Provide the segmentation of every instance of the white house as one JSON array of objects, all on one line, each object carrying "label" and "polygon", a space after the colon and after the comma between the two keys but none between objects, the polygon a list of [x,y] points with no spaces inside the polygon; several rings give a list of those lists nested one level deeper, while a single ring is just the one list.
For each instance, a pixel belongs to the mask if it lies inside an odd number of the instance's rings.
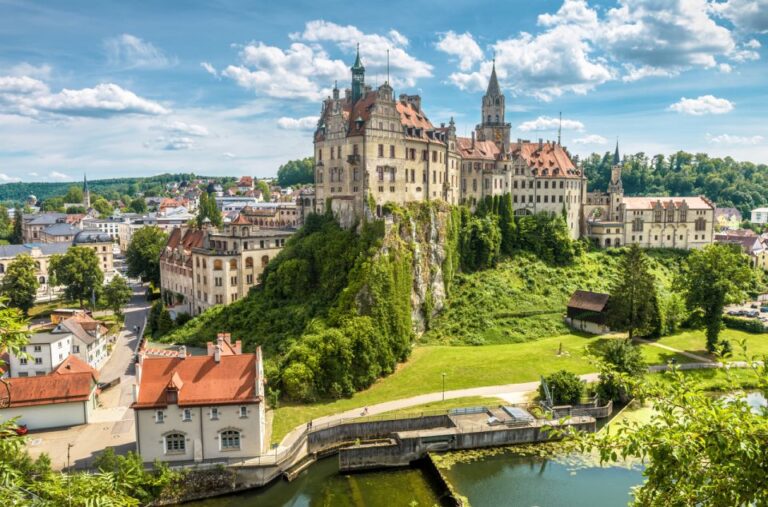
[{"label": "white house", "polygon": [[768,223],[768,208],[764,207],[751,210],[751,215],[750,222],[754,224],[764,224]]},{"label": "white house", "polygon": [[188,356],[184,349],[170,357],[156,357],[142,351],[137,368],[137,382],[134,393],[134,403],[137,451],[147,463],[155,460],[192,462],[239,460],[260,456],[264,447],[265,424],[264,397],[264,380],[260,348],[253,354],[241,354],[237,345],[232,345],[227,335],[220,335],[210,354],[201,356]]},{"label": "white house", "polygon": [[9,354],[9,372],[11,377],[26,377],[46,375],[56,368],[71,352],[73,336],[68,333],[61,333],[55,334],[50,331],[32,334],[27,345],[23,347],[23,355]]},{"label": "white house", "polygon": [[96,406],[97,372],[75,356],[69,355],[52,372],[45,375],[10,378],[2,380],[9,386],[10,403],[7,408],[0,409],[0,421],[18,417],[17,424],[24,425],[31,430],[38,430],[86,424],[91,420],[91,416]]},{"label": "white house", "polygon": [[97,370],[101,368],[109,356],[109,339],[107,334],[108,330],[104,325],[87,315],[81,314],[61,321],[50,333],[57,334],[67,334],[72,336],[72,345],[71,352]]}]

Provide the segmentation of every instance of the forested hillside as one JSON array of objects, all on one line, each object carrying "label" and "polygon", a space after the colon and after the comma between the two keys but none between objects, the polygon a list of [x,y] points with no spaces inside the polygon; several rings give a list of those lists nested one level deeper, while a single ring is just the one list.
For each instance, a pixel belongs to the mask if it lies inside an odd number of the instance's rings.
[{"label": "forested hillside", "polygon": [[[179,182],[199,178],[207,179],[209,177],[199,176],[189,173],[181,173],[177,174],[164,174],[150,177],[122,178],[99,180],[88,180],[89,190],[95,194],[104,195],[114,193],[118,196],[127,195],[132,196],[138,192],[158,193],[162,191],[165,184],[174,181]],[[8,183],[0,185],[0,202],[16,203],[24,201],[30,195],[34,195],[41,201],[51,197],[64,196],[72,185],[82,185],[82,180],[70,182],[22,182]]]},{"label": "forested hillside", "polygon": [[[768,165],[749,162],[738,162],[729,157],[723,158],[712,158],[705,154],[692,154],[681,151],[669,156],[658,155],[651,157],[643,152],[623,157],[623,164],[622,178],[625,195],[633,196],[654,195],[669,196],[704,195],[714,201],[720,207],[736,207],[745,215],[753,208],[768,205]],[[605,190],[609,181],[612,156],[609,152],[604,155],[594,154],[583,160],[584,170],[587,177],[589,190]]]}]

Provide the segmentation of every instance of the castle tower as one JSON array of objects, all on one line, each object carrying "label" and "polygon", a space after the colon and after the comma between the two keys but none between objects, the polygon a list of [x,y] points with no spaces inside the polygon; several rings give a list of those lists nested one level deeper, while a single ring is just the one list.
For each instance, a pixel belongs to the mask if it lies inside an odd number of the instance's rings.
[{"label": "castle tower", "polygon": [[87,179],[86,175],[84,173],[83,190],[83,204],[87,211],[91,206],[91,203],[90,194],[88,186]]},{"label": "castle tower", "polygon": [[620,207],[623,197],[622,172],[622,167],[619,149],[618,138],[617,140],[615,151],[613,156],[611,172],[611,178],[608,187],[608,191],[610,198],[610,220],[621,221],[620,211]]},{"label": "castle tower", "polygon": [[363,96],[365,88],[364,79],[365,69],[361,62],[359,47],[358,43],[355,62],[351,68],[352,74],[352,103],[354,103]]},{"label": "castle tower", "polygon": [[511,125],[505,122],[505,97],[501,92],[495,67],[495,60],[494,60],[491,74],[486,94],[482,97],[481,118],[481,123],[476,127],[478,140],[483,141],[494,141],[504,152],[508,151]]}]

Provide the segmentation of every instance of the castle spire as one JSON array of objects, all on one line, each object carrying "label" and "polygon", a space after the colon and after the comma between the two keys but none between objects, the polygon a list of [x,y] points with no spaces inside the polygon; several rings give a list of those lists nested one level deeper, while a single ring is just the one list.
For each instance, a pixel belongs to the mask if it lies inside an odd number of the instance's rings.
[{"label": "castle spire", "polygon": [[495,65],[495,57],[493,61],[492,71],[489,82],[486,94],[488,96],[497,96],[501,94],[496,72]]},{"label": "castle spire", "polygon": [[614,151],[613,161],[613,165],[620,165],[621,161],[620,155],[619,152],[619,144],[618,139],[617,137],[615,152]]},{"label": "castle spire", "polygon": [[364,78],[365,70],[360,57],[359,42],[357,48],[357,52],[355,62],[351,68],[352,74],[352,96],[351,98],[353,103],[360,99],[363,95],[365,87],[364,82]]}]

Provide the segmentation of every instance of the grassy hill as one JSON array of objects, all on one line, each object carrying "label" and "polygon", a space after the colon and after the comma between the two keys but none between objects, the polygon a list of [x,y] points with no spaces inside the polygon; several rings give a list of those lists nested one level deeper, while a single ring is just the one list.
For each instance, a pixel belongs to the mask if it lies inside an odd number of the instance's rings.
[{"label": "grassy hill", "polygon": [[[617,266],[623,250],[589,252],[576,258],[570,266],[550,266],[530,254],[521,254],[500,263],[494,268],[467,274],[461,274],[456,277],[447,309],[432,321],[430,330],[419,339],[423,344],[474,345],[523,342],[568,333],[568,329],[563,320],[567,302],[573,292],[578,289],[606,292],[617,275]],[[686,252],[667,250],[650,250],[649,254],[654,272],[662,289],[669,289]]]}]

